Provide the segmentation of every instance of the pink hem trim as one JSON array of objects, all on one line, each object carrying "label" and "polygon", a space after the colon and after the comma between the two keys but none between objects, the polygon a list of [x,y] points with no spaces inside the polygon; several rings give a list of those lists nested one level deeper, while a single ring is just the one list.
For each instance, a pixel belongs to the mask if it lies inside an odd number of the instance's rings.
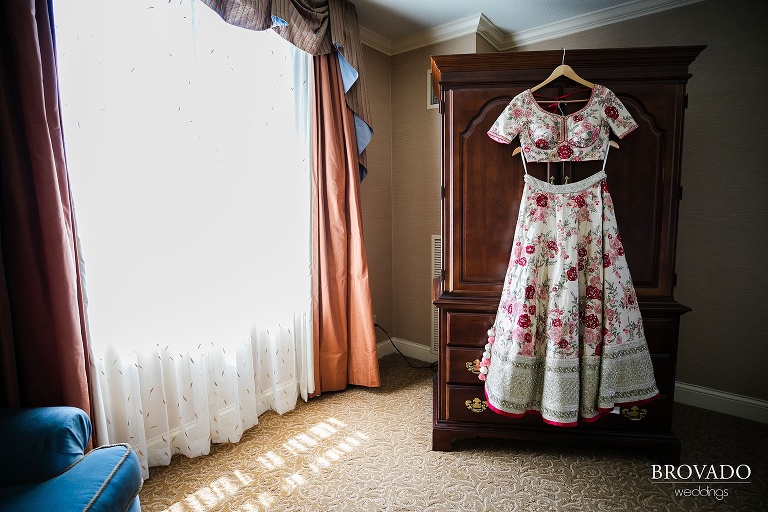
[{"label": "pink hem trim", "polygon": [[[528,410],[521,414],[513,413],[501,410],[492,405],[489,400],[487,393],[484,388],[484,393],[486,400],[487,405],[491,410],[500,415],[516,418],[520,418],[528,415],[535,414],[541,416],[541,412],[536,410]],[[554,426],[565,427],[574,427],[578,425],[578,422],[569,423],[565,423],[557,422],[541,417],[542,421],[546,423]]]},{"label": "pink hem trim", "polygon": [[486,396],[486,402],[489,408],[494,412],[500,415],[508,417],[519,418],[530,415],[534,414],[540,416],[543,422],[554,426],[565,427],[573,427],[577,426],[578,422],[568,423],[564,423],[552,421],[545,418],[541,416],[541,412],[536,410],[528,410],[520,414],[507,412],[499,409],[495,407],[487,401],[487,394]]},{"label": "pink hem trim", "polygon": [[[540,415],[543,422],[553,426],[564,427],[574,427],[578,426],[578,421],[575,422],[565,423],[549,420],[541,416],[541,412],[537,410],[528,410],[522,413],[513,413],[501,410],[492,405],[484,386],[483,390],[487,405],[491,410],[499,415],[516,418],[520,418],[532,414]],[[628,405],[645,404],[653,401],[660,397],[660,393],[649,398],[637,401],[615,403],[613,407],[609,408],[600,408],[597,415],[589,418],[581,417],[579,419],[585,422],[591,423],[596,421],[611,413],[615,407],[619,407]]]},{"label": "pink hem trim", "polygon": [[505,144],[511,144],[512,141],[501,135],[495,132],[493,132],[489,130],[487,134],[491,139],[496,141],[497,142]]},{"label": "pink hem trim", "polygon": [[592,417],[588,418],[581,418],[583,422],[592,423],[606,416],[607,415],[612,413],[613,409],[614,408],[609,408],[611,409],[598,409],[598,414]]},{"label": "pink hem trim", "polygon": [[542,417],[542,421],[546,423],[554,426],[570,428],[578,426],[578,422],[568,423],[555,422]]},{"label": "pink hem trim", "polygon": [[636,129],[640,126],[636,124],[634,127],[620,135],[617,137],[621,140],[626,136],[636,130]]}]

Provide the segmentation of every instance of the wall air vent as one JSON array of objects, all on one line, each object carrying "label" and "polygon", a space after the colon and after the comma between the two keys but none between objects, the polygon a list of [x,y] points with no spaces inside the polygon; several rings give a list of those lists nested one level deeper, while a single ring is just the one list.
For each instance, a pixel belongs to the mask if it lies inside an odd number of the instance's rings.
[{"label": "wall air vent", "polygon": [[[442,241],[440,235],[432,235],[432,278],[440,278],[442,270]],[[439,338],[438,340],[439,328],[439,320],[438,309],[432,304],[432,339],[431,354],[438,354]]]}]

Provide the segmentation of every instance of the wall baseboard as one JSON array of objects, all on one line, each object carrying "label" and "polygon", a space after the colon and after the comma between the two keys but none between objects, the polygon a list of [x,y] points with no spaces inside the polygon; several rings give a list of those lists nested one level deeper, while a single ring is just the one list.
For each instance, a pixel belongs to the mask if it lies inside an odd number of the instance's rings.
[{"label": "wall baseboard", "polygon": [[422,361],[430,363],[437,361],[437,354],[431,353],[430,346],[398,338],[393,337],[391,344],[389,339],[382,341],[377,344],[377,349],[378,359],[397,352],[392,343],[404,354],[409,357]]},{"label": "wall baseboard", "polygon": [[[768,401],[753,398],[703,387],[680,382],[676,382],[675,391],[675,401],[684,404],[702,408],[764,423],[768,423]],[[402,353],[409,357],[422,361],[431,363],[437,361],[437,354],[431,353],[430,346],[398,338],[392,338],[392,341]],[[377,353],[380,358],[397,352],[388,339],[377,343]]]},{"label": "wall baseboard", "polygon": [[753,398],[680,382],[676,382],[675,391],[675,401],[681,403],[731,415],[764,423],[768,423],[768,401]]}]

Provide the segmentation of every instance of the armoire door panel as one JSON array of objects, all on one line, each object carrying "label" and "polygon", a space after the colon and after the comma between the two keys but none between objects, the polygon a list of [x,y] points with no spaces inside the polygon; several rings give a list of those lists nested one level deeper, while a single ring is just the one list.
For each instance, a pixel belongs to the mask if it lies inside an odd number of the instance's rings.
[{"label": "armoire door panel", "polygon": [[497,143],[487,137],[486,132],[514,96],[511,91],[503,90],[459,90],[451,92],[446,114],[451,120],[450,140],[446,147],[446,158],[453,163],[446,178],[451,206],[445,232],[449,233],[448,250],[452,252],[451,264],[446,268],[445,291],[459,295],[463,294],[494,296],[500,293],[510,253],[523,182],[523,170],[521,162],[511,157],[512,146]]},{"label": "armoire door panel", "polygon": [[[523,186],[523,165],[520,157],[511,153],[519,144],[518,138],[508,145],[493,141],[485,134],[513,96],[514,91],[477,89],[467,90],[450,91],[447,107],[450,123],[450,143],[446,145],[446,158],[451,164],[447,181],[451,215],[445,219],[448,249],[452,254],[445,281],[445,292],[461,295],[493,296],[500,294],[509,260]],[[653,104],[657,93],[642,85],[618,85],[615,91],[640,126],[620,142],[620,148],[610,152],[606,168],[611,197],[621,197],[614,205],[628,263],[638,295],[642,297],[671,297],[674,247],[671,218],[677,210],[672,193],[675,167],[672,152],[675,138],[682,128],[674,114]],[[602,165],[594,162],[529,164],[529,172],[538,178],[578,181],[598,171]]]}]

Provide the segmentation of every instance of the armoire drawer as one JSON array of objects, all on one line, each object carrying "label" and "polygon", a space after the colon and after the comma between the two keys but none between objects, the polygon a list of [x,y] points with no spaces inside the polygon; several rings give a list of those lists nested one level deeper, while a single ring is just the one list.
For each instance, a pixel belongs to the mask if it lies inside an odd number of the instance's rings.
[{"label": "armoire drawer", "polygon": [[676,348],[678,335],[678,322],[677,317],[663,316],[656,317],[645,314],[643,316],[643,326],[650,353],[653,354],[667,354],[672,352],[676,352]]},{"label": "armoire drawer", "polygon": [[482,347],[487,343],[488,331],[493,325],[495,318],[495,314],[468,312],[446,311],[446,341],[447,345],[454,345],[474,347]]},{"label": "armoire drawer", "polygon": [[673,394],[675,383],[675,369],[673,361],[669,355],[665,354],[651,354],[651,359],[654,370],[654,376],[661,395]]},{"label": "armoire drawer", "polygon": [[448,347],[446,349],[447,367],[446,382],[454,384],[473,384],[475,385],[483,383],[478,379],[479,369],[479,364],[482,357],[483,348],[470,348]]},{"label": "armoire drawer", "polygon": [[487,404],[483,386],[449,385],[446,388],[446,405],[447,403],[446,419],[450,421],[455,421],[485,423],[508,423],[510,418],[497,414],[487,407]]}]

